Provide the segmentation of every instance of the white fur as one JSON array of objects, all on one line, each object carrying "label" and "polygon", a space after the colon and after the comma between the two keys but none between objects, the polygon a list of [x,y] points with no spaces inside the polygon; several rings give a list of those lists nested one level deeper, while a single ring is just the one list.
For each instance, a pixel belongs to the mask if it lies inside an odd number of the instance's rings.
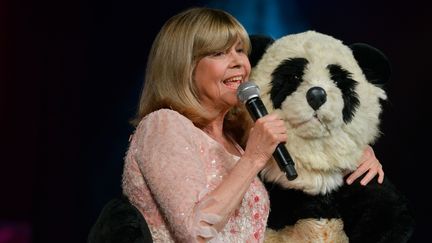
[{"label": "white fur", "polygon": [[267,229],[265,233],[265,243],[279,243],[283,242],[294,243],[346,243],[350,241],[343,230],[343,223],[341,219],[322,219],[302,219],[296,222],[296,224],[292,226],[288,226],[278,231]]},{"label": "white fur", "polygon": [[[381,111],[379,99],[386,99],[386,94],[382,89],[368,82],[353,56],[351,50],[340,41],[330,36],[311,31],[298,34],[290,35],[277,40],[270,46],[257,65],[252,71],[251,78],[261,89],[261,97],[269,112],[277,112],[285,122],[288,135],[287,148],[295,162],[298,178],[293,181],[288,181],[274,162],[262,171],[262,175],[266,181],[276,181],[285,187],[303,190],[310,194],[327,193],[337,188],[343,184],[343,176],[357,168],[361,156],[367,144],[373,143],[379,134],[379,115]],[[309,62],[302,82],[296,91],[285,99],[280,109],[274,110],[270,98],[271,82],[271,74],[274,70],[284,59],[298,57],[306,58]],[[343,101],[341,91],[330,78],[326,67],[330,64],[337,64],[352,73],[352,78],[360,83],[354,88],[359,96],[360,104],[351,122],[344,124],[342,117]],[[314,111],[308,104],[305,97],[307,90],[315,86],[321,86],[327,92],[327,102],[316,112],[320,121],[313,119]]]}]

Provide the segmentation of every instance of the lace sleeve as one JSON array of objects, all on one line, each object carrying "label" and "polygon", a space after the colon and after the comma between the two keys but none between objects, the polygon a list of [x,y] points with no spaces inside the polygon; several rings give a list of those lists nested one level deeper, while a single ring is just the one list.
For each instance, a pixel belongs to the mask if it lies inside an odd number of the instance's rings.
[{"label": "lace sleeve", "polygon": [[199,236],[210,239],[218,232],[211,226],[219,222],[227,215],[218,215],[210,213],[205,213],[201,210],[214,202],[210,199],[205,197],[208,192],[205,162],[200,157],[200,145],[194,136],[196,127],[186,118],[171,110],[161,110],[148,115],[140,124],[135,132],[136,148],[135,158],[151,192],[176,239],[187,242],[195,242]]}]

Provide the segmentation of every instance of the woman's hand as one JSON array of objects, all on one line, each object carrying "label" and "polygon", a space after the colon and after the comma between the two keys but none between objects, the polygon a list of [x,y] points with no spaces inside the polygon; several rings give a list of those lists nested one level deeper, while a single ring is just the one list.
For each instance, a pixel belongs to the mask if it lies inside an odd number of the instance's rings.
[{"label": "woman's hand", "polygon": [[361,181],[360,184],[364,186],[365,185],[367,185],[378,173],[378,183],[382,184],[384,177],[384,172],[382,168],[382,166],[378,159],[376,158],[373,150],[371,146],[367,146],[361,158],[361,163],[357,169],[348,177],[346,181],[349,185],[366,172],[368,172]]},{"label": "woman's hand", "polygon": [[252,160],[258,166],[261,168],[265,166],[272,155],[278,144],[286,141],[287,137],[285,124],[279,117],[277,114],[273,113],[265,116],[257,120],[252,128],[251,128],[245,150],[244,156]]}]

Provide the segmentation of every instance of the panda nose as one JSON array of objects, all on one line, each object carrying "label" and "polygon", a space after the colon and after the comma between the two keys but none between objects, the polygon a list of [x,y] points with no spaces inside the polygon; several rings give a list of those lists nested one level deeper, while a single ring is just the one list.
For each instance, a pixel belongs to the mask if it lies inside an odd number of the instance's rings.
[{"label": "panda nose", "polygon": [[306,95],[307,101],[311,107],[315,110],[316,110],[326,102],[326,93],[324,89],[320,87],[313,87],[308,90]]}]

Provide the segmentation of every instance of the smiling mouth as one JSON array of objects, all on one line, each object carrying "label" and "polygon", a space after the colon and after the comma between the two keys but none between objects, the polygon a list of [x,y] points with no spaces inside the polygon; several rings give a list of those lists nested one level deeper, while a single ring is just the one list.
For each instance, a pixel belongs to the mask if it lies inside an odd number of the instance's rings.
[{"label": "smiling mouth", "polygon": [[243,78],[242,76],[234,76],[236,77],[232,77],[225,80],[223,82],[224,85],[231,89],[237,90],[237,89],[242,82]]}]

